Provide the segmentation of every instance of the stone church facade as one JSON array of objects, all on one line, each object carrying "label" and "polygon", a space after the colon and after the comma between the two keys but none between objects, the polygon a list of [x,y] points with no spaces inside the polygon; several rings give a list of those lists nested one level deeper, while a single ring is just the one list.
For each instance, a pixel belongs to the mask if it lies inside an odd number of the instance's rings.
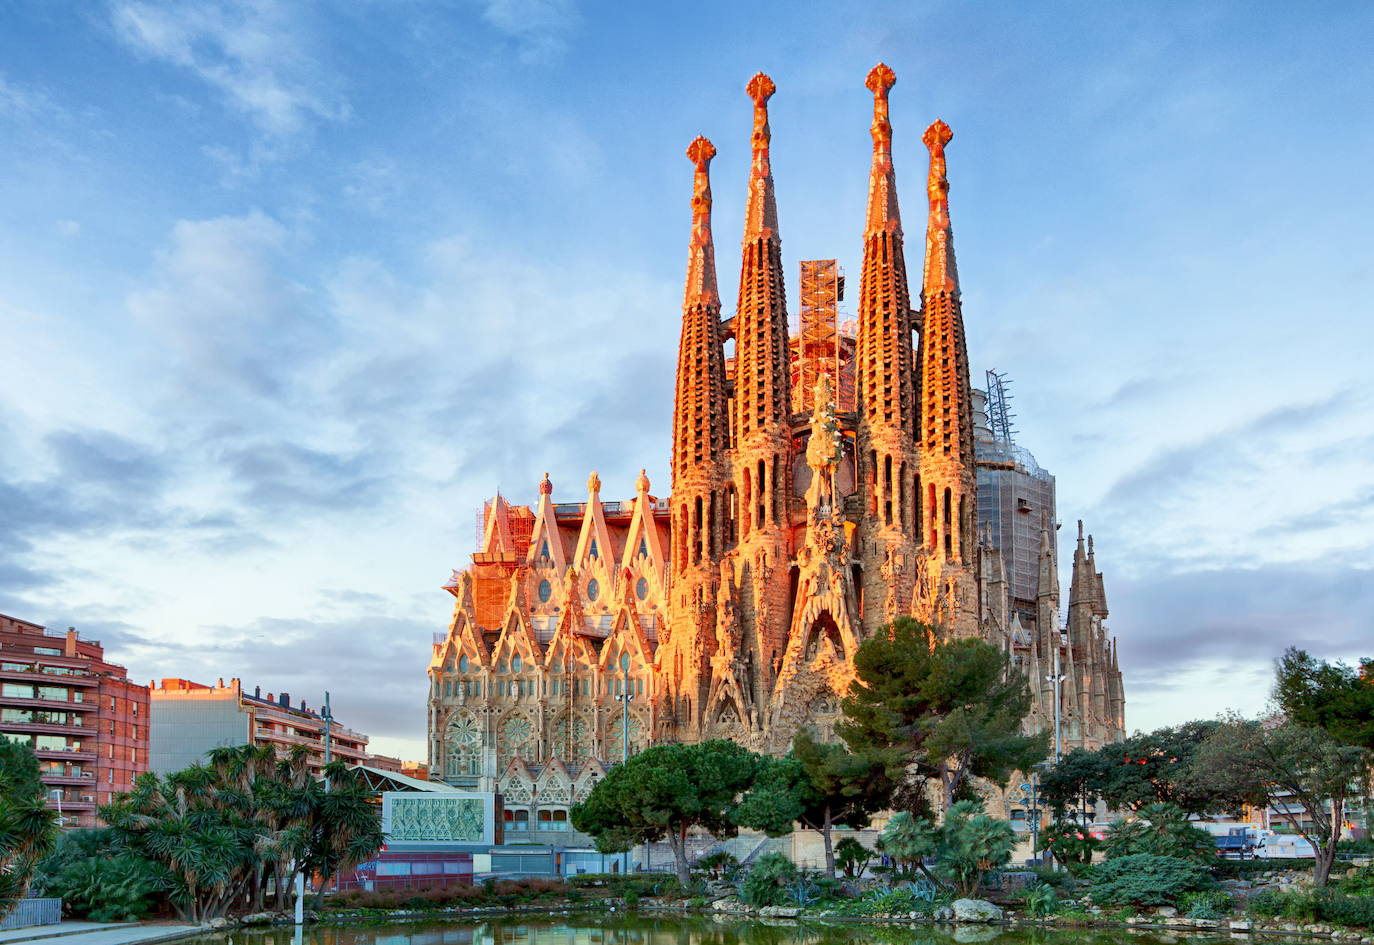
[{"label": "stone church facade", "polygon": [[579,502],[554,502],[554,484],[545,475],[536,506],[512,505],[499,495],[485,507],[481,547],[444,587],[455,599],[452,623],[434,644],[429,670],[429,762],[435,778],[504,794],[508,829],[548,835],[567,829],[567,811],[613,763],[655,741],[729,737],[757,750],[782,753],[804,725],[831,738],[858,644],[897,616],[914,615],[948,637],[978,637],[1007,650],[1036,695],[1028,730],[1052,726],[1055,671],[1060,673],[1064,748],[1101,746],[1124,736],[1124,690],[1091,538],[1078,533],[1065,623],[1061,619],[1055,522],[1042,521],[1035,615],[1011,608],[1001,553],[978,527],[973,403],[949,207],[946,150],[953,133],[941,120],[928,127],[927,225],[921,283],[911,296],[896,185],[888,96],[896,77],[881,63],[866,79],[873,96],[872,155],[856,330],[803,391],[796,382],[802,347],[789,331],[767,109],[774,82],[760,73],[746,86],[755,111],[736,314],[723,320],[716,276],[709,167],[716,150],[705,137],[692,141],[692,221],[676,381],[669,498],[656,497],[642,471],[628,500],[605,500],[595,472]]}]

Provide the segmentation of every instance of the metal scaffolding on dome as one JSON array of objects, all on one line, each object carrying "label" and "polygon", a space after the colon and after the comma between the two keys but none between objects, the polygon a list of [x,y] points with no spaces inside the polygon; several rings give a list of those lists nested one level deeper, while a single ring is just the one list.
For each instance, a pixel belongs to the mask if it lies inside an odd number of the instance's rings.
[{"label": "metal scaffolding on dome", "polygon": [[995,440],[1010,446],[1014,441],[1015,428],[1013,422],[1016,415],[1009,410],[1012,396],[1009,390],[1010,383],[1005,372],[999,373],[993,370],[986,370],[987,390],[987,411],[990,429]]}]

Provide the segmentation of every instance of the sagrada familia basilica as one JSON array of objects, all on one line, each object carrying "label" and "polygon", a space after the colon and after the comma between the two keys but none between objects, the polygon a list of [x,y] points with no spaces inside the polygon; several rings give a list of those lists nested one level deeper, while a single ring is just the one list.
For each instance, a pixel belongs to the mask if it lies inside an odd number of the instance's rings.
[{"label": "sagrada familia basilica", "polygon": [[504,794],[510,828],[566,830],[567,810],[621,756],[659,740],[734,739],[756,750],[783,753],[802,726],[830,738],[853,673],[852,656],[861,642],[899,615],[914,615],[948,637],[978,637],[1007,650],[1036,695],[1027,729],[1050,728],[1060,689],[1063,745],[1095,747],[1124,737],[1124,692],[1100,574],[1080,523],[1065,624],[1061,624],[1055,523],[1042,520],[1034,604],[1013,610],[1002,552],[978,526],[974,407],[950,217],[946,153],[953,132],[940,120],[926,128],[928,217],[920,295],[910,296],[887,99],[896,77],[881,63],[866,78],[873,96],[872,151],[856,333],[830,339],[832,358],[808,361],[805,332],[790,335],[770,149],[768,105],[775,83],[761,73],[748,83],[754,118],[737,308],[724,320],[717,283],[709,170],[716,148],[700,136],[686,150],[694,168],[692,221],[676,379],[670,497],[658,498],[642,472],[631,500],[604,500],[599,476],[591,474],[583,502],[554,502],[554,484],[545,475],[536,507],[509,505],[500,495],[486,506],[481,547],[445,587],[455,598],[452,624],[434,645],[429,670],[430,765],[436,778]]}]

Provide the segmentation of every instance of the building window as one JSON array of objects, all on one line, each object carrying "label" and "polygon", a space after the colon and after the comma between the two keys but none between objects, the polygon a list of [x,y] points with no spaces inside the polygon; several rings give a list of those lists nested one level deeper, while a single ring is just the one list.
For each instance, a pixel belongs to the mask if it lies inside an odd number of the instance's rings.
[{"label": "building window", "polygon": [[503,811],[503,821],[507,830],[521,832],[528,831],[530,818],[528,809],[512,809],[508,808]]},{"label": "building window", "polygon": [[541,581],[538,587],[538,597],[541,602],[548,602],[552,594],[552,587],[550,582],[546,579]]},{"label": "building window", "polygon": [[597,579],[593,578],[586,584],[586,592],[588,600],[594,602],[598,600],[599,596],[599,583]]},{"label": "building window", "polygon": [[560,809],[541,809],[537,812],[538,820],[538,829],[545,830],[565,831],[569,829],[568,811]]},{"label": "building window", "polygon": [[513,656],[511,663],[511,670],[515,673],[520,673],[523,668],[523,662],[521,657],[517,654]]},{"label": "building window", "polygon": [[43,647],[34,647],[33,652],[37,655],[62,656],[63,655],[63,650],[57,648]]}]

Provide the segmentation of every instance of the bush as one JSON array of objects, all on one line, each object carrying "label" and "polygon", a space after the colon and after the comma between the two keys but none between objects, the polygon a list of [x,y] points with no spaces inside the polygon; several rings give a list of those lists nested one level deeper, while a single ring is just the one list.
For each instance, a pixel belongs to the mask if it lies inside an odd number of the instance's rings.
[{"label": "bush", "polygon": [[1079,872],[1082,867],[1091,863],[1093,852],[1102,843],[1080,825],[1069,821],[1057,820],[1045,827],[1040,836],[1041,848],[1050,850],[1058,861],[1075,872]]},{"label": "bush", "polygon": [[1109,828],[1103,846],[1106,856],[1110,858],[1141,854],[1210,862],[1217,858],[1215,841],[1207,832],[1191,824],[1186,813],[1174,804],[1156,803],[1141,808],[1139,819],[1118,821]]},{"label": "bush", "polygon": [[1220,889],[1186,892],[1179,896],[1177,903],[1179,910],[1189,918],[1215,920],[1223,918],[1231,912],[1233,904],[1229,895]]},{"label": "bush", "polygon": [[326,907],[331,909],[412,910],[441,910],[466,906],[470,907],[498,905],[510,906],[518,903],[573,897],[578,894],[559,879],[534,877],[515,880],[486,880],[481,885],[453,884],[375,891],[352,890],[335,894],[326,900]]},{"label": "bush", "polygon": [[45,895],[62,898],[64,911],[73,916],[99,922],[132,921],[145,918],[159,911],[160,901],[172,885],[171,877],[161,865],[141,857],[125,848],[113,831],[102,828],[69,831],[61,837],[53,851],[38,867],[34,888]]},{"label": "bush", "polygon": [[1093,882],[1091,894],[1094,901],[1100,904],[1149,906],[1173,904],[1183,893],[1211,888],[1213,882],[1205,866],[1192,860],[1149,854],[1131,854],[1110,859],[1092,869]]},{"label": "bush", "polygon": [[673,874],[652,872],[624,874],[615,873],[601,874],[584,874],[568,877],[566,883],[574,888],[603,888],[610,895],[623,897],[632,893],[639,897],[657,897],[678,899],[697,894],[697,890],[685,890]]},{"label": "bush", "polygon": [[913,912],[931,914],[935,907],[935,889],[927,880],[916,883],[909,883],[894,889],[873,891],[859,898],[839,901],[829,905],[827,911],[840,916],[857,916],[908,915]]},{"label": "bush", "polygon": [[987,872],[1003,866],[1010,861],[1016,837],[1010,824],[986,814],[979,803],[971,801],[960,801],[950,807],[940,830],[939,868],[964,896],[971,896]]},{"label": "bush", "polygon": [[745,904],[757,907],[782,905],[789,900],[788,888],[798,877],[797,869],[786,856],[778,853],[768,853],[758,858],[746,876],[740,888],[740,898]]},{"label": "bush", "polygon": [[1364,867],[1350,870],[1345,876],[1334,883],[1335,888],[1341,892],[1351,895],[1366,896],[1374,896],[1374,867]]},{"label": "bush", "polygon": [[739,861],[735,856],[726,851],[721,850],[699,859],[694,865],[698,869],[710,872],[718,879],[730,879],[739,871]]},{"label": "bush", "polygon": [[1374,897],[1363,894],[1352,895],[1338,887],[1310,892],[1266,890],[1249,899],[1248,907],[1251,914],[1262,919],[1281,919],[1303,922],[1324,922],[1362,928],[1374,928]]},{"label": "bush", "polygon": [[861,875],[875,854],[854,837],[844,837],[836,844],[834,850],[834,856],[837,866],[847,878],[857,878]]},{"label": "bush", "polygon": [[1060,903],[1057,893],[1052,886],[1041,884],[1027,890],[1024,894],[1023,900],[1027,911],[1034,916],[1043,917],[1053,914],[1059,909]]},{"label": "bush", "polygon": [[[1274,858],[1232,859],[1219,857],[1210,864],[1214,875],[1224,878],[1242,877],[1250,874],[1274,871],[1291,871],[1311,872],[1313,865],[1312,858]],[[1343,866],[1338,861],[1333,868],[1333,874]]]}]

